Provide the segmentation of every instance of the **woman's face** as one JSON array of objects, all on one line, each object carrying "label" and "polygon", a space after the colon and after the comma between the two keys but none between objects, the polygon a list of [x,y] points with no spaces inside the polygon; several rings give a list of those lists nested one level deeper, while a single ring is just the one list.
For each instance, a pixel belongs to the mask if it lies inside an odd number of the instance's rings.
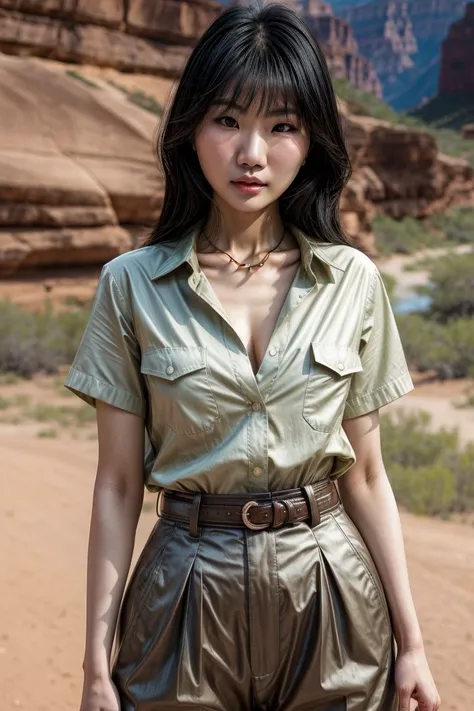
[{"label": "woman's face", "polygon": [[[258,114],[259,98],[257,96],[246,114],[238,105],[227,109],[222,105],[212,105],[195,135],[195,147],[203,173],[213,189],[215,198],[237,211],[246,212],[261,211],[280,197],[296,177],[309,149],[309,138],[298,115],[289,108],[286,114],[283,103],[273,106],[268,114]],[[242,184],[244,178],[260,181],[259,186]]]}]

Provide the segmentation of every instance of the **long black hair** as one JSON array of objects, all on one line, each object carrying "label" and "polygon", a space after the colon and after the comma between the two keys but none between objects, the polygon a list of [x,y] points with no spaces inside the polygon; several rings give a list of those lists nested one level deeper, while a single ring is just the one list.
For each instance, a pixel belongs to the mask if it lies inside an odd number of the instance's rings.
[{"label": "long black hair", "polygon": [[290,223],[318,241],[354,245],[342,230],[339,215],[339,204],[341,193],[351,174],[351,166],[331,78],[322,50],[302,18],[288,6],[276,3],[266,4],[258,0],[249,5],[232,6],[223,11],[203,34],[188,58],[166,115],[162,122],[155,148],[165,179],[164,199],[161,214],[151,233],[142,246],[150,245],[162,240],[178,240],[197,223],[208,219],[213,203],[213,190],[203,173],[193,145],[194,135],[213,101],[220,99],[241,104],[246,111],[257,96],[262,97],[257,111],[268,110],[278,98],[294,106],[309,134],[310,145],[306,161],[291,184],[278,200],[280,216],[284,225]]}]

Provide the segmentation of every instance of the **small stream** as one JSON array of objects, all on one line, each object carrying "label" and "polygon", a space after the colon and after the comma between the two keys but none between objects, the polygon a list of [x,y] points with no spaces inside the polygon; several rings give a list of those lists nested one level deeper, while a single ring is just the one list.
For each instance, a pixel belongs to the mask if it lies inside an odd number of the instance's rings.
[{"label": "small stream", "polygon": [[425,312],[429,309],[431,302],[431,297],[427,295],[418,295],[417,294],[400,299],[394,303],[393,308],[394,312],[397,313],[403,314],[418,312]]}]

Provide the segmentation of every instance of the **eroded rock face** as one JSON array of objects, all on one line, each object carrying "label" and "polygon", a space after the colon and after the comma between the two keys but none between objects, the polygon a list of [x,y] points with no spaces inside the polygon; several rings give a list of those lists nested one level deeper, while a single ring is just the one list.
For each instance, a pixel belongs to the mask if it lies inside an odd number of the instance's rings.
[{"label": "eroded rock face", "polygon": [[[335,78],[346,78],[355,87],[381,98],[382,94],[381,84],[373,67],[369,61],[359,53],[359,49],[351,28],[347,22],[339,17],[335,17],[330,4],[321,0],[275,0],[290,6],[304,17],[305,21],[322,46],[331,74]],[[225,0],[225,4],[247,4],[248,0]]]},{"label": "eroded rock face", "polygon": [[439,88],[441,94],[461,94],[474,93],[474,1],[467,4],[463,18],[451,25],[447,38],[443,41]]},{"label": "eroded rock face", "polygon": [[188,2],[177,0],[162,0],[158,4],[146,0],[30,0],[0,0],[0,49],[4,53],[45,57],[62,61],[93,64],[117,68],[122,71],[139,72],[174,77],[178,77],[191,47],[221,10],[221,6],[211,0],[192,0]]},{"label": "eroded rock face", "polygon": [[[156,116],[130,103],[124,94],[104,81],[94,85],[68,75],[62,65],[33,58],[19,58],[0,53],[0,242],[0,277],[5,278],[22,269],[51,267],[57,265],[100,264],[116,255],[134,248],[142,239],[145,226],[153,224],[160,212],[163,195],[163,183],[153,155],[152,144],[158,120]],[[370,223],[376,214],[424,216],[473,199],[473,170],[465,161],[439,154],[433,137],[422,132],[370,118],[350,115],[344,102],[340,101],[354,173],[341,199],[341,217],[343,226],[356,242],[376,254]],[[52,17],[42,17],[42,22],[64,21],[68,12],[88,12],[89,3],[85,0],[71,8],[71,3],[50,0],[41,6],[49,5]],[[77,26],[99,32],[115,32],[126,38],[126,34],[111,26],[119,20],[112,10],[117,4],[108,6],[108,28],[85,24]],[[34,0],[11,2],[0,0],[1,6],[15,12],[36,7]],[[137,4],[136,23],[154,20],[151,16],[140,15]],[[320,18],[327,18],[323,4],[319,3]],[[90,12],[100,12],[90,2]],[[352,41],[349,35],[345,35],[347,47]],[[148,46],[146,38],[134,38]],[[99,73],[113,71],[90,68]]]},{"label": "eroded rock face", "polygon": [[90,87],[68,75],[48,70],[35,59],[22,59],[0,55],[0,101],[3,109],[0,115],[0,276],[6,276],[21,267],[91,262],[97,263],[106,255],[112,256],[133,247],[133,240],[127,226],[150,224],[158,218],[162,197],[162,181],[153,157],[152,140],[157,121],[155,116],[130,103],[119,91],[109,87]]},{"label": "eroded rock face", "polygon": [[438,93],[438,81],[441,46],[451,24],[464,14],[465,0],[370,0],[357,4],[352,0],[337,3],[336,13],[344,18],[351,26],[359,46],[360,53],[369,59],[383,85],[383,98],[397,110],[407,110]]},{"label": "eroded rock face", "polygon": [[397,218],[405,216],[424,217],[430,214],[444,211],[455,204],[470,202],[474,199],[474,171],[467,161],[439,153],[434,137],[430,134],[369,117],[349,115],[345,113],[345,129],[354,173],[342,199],[341,211],[352,211],[371,220],[376,214],[384,214]]}]

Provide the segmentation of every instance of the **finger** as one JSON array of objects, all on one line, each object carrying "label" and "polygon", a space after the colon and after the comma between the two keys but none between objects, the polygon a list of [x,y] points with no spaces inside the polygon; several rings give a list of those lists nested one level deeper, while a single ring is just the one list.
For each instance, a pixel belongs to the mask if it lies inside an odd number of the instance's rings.
[{"label": "finger", "polygon": [[401,686],[398,691],[399,695],[399,711],[410,711],[410,701],[413,689],[408,686]]}]

